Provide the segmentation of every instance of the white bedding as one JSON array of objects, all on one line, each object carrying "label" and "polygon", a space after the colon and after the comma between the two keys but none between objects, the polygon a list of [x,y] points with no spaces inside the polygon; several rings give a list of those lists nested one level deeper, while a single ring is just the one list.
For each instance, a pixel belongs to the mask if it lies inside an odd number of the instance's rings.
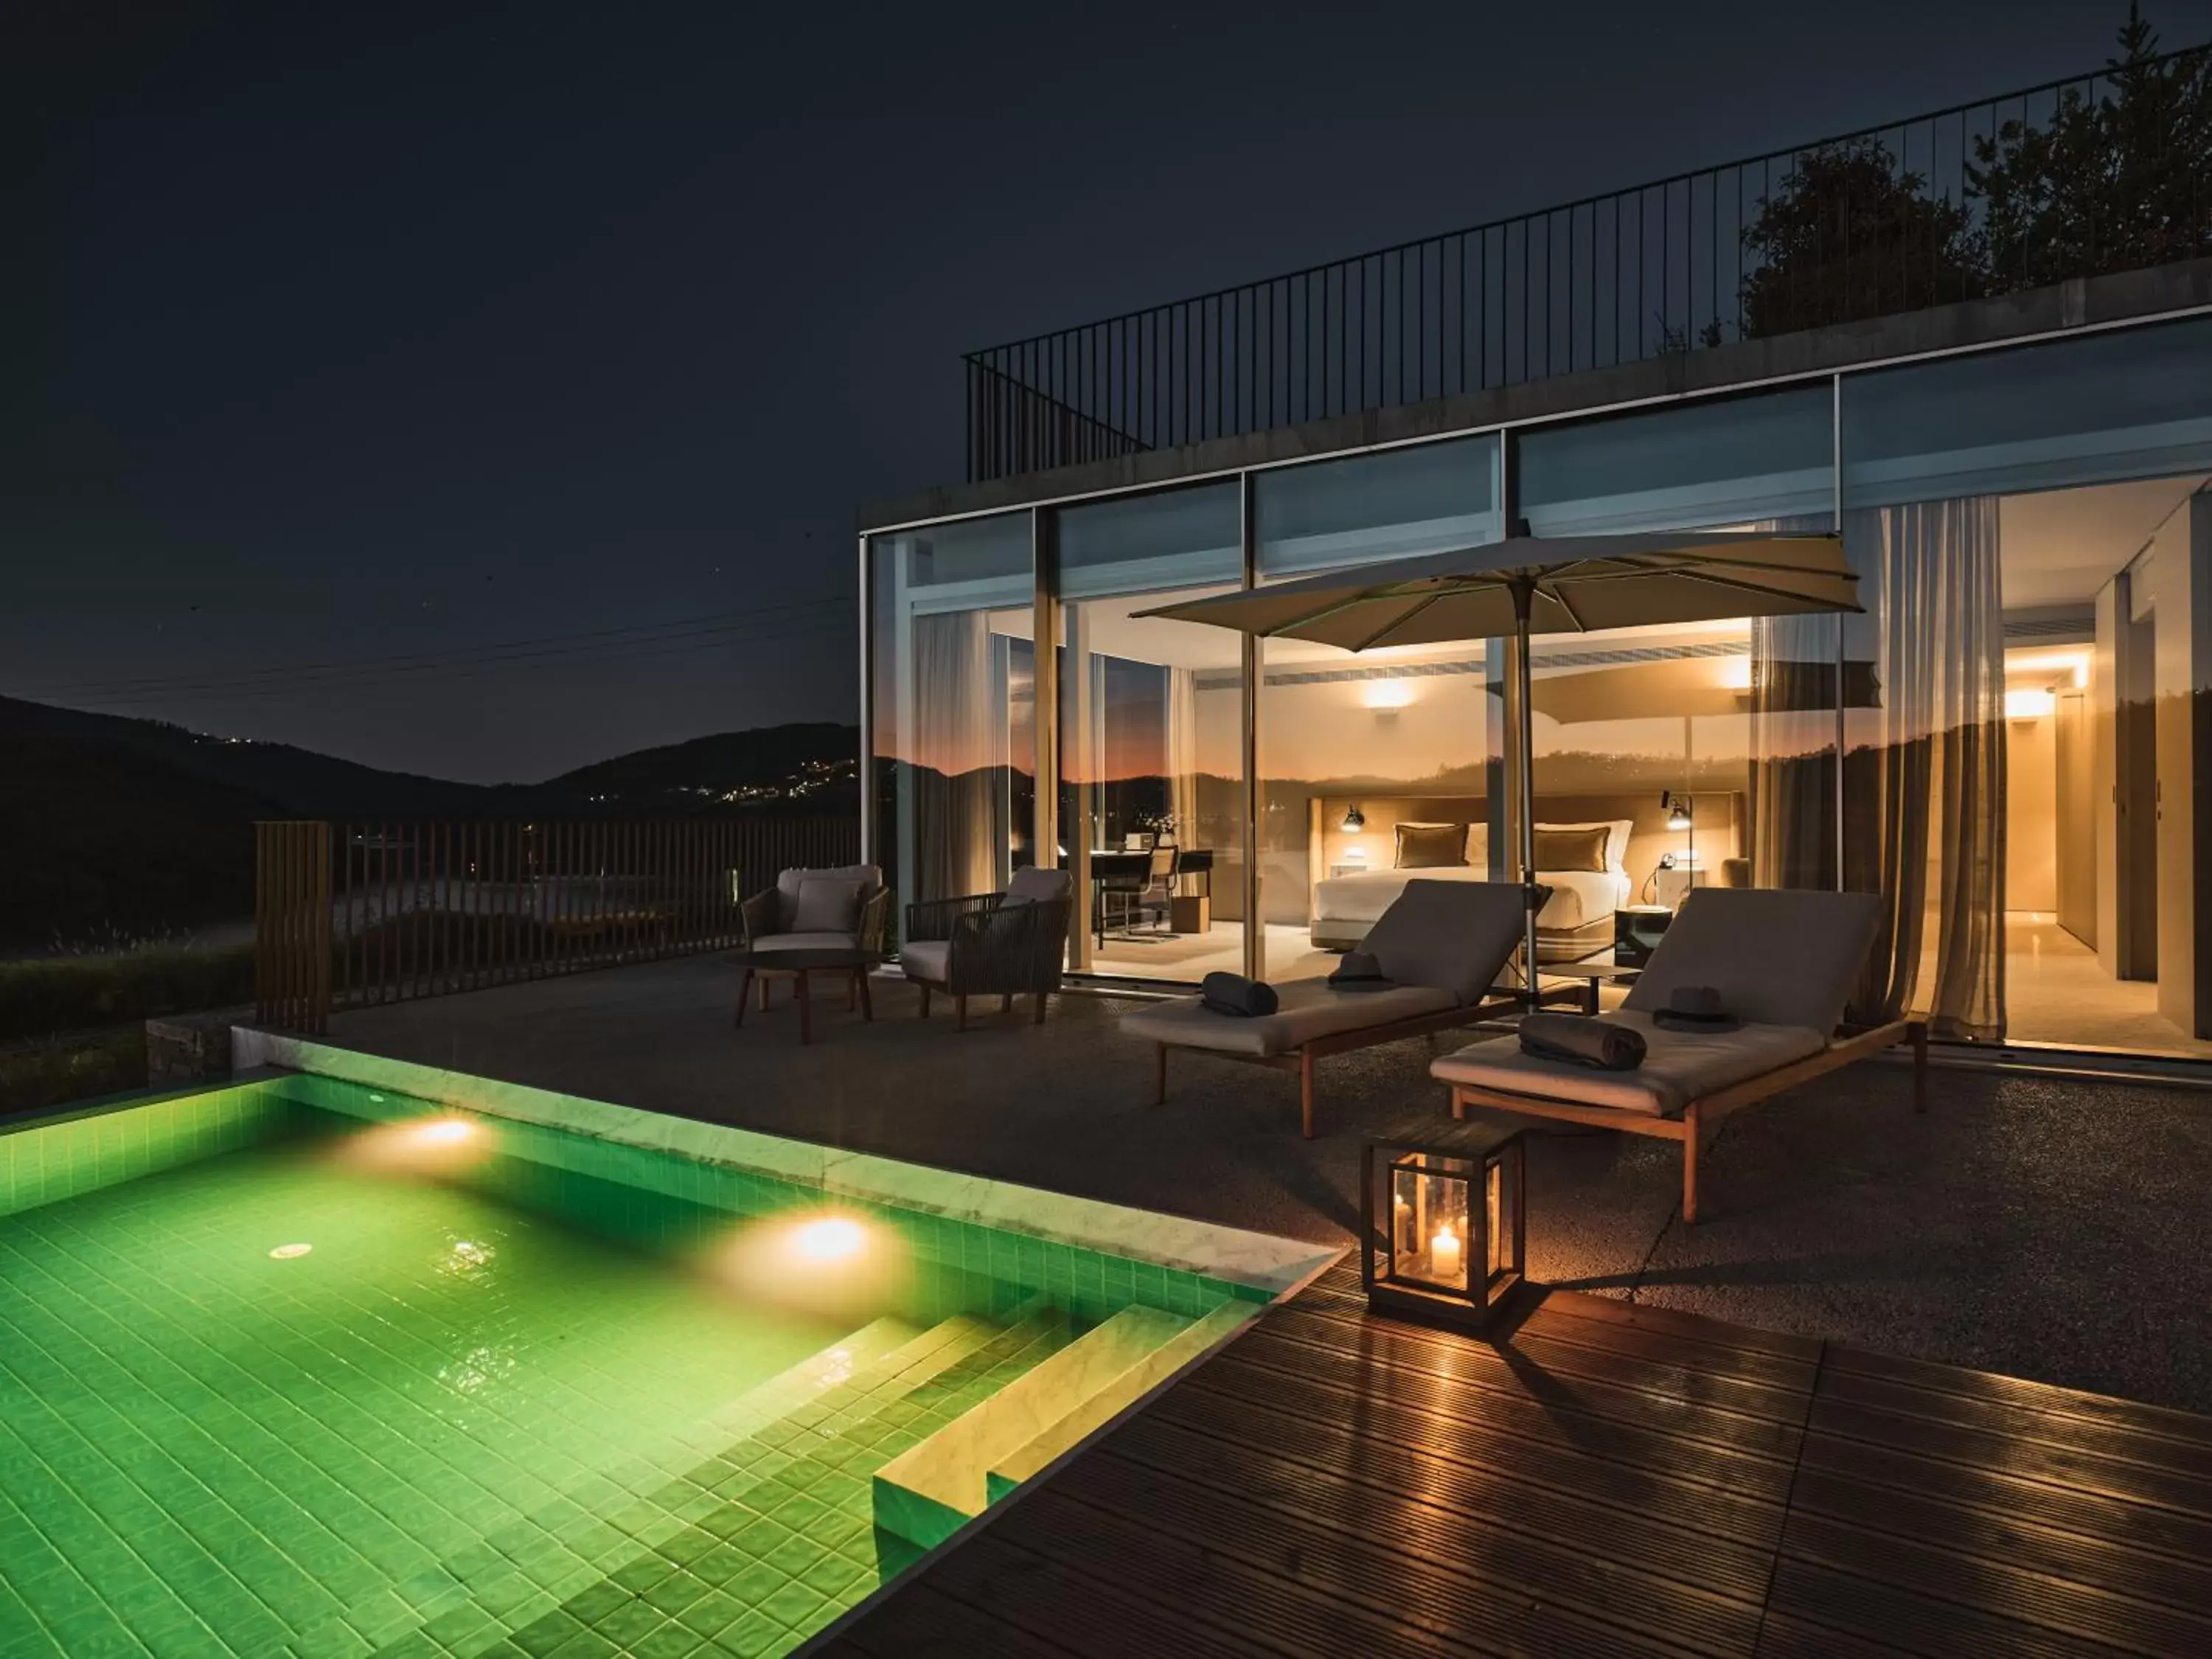
[{"label": "white bedding", "polygon": [[[1474,866],[1447,866],[1427,868],[1377,870],[1325,879],[1315,884],[1315,922],[1341,922],[1364,926],[1373,922],[1402,893],[1407,884],[1414,880],[1480,881],[1486,878],[1486,871]],[[1577,871],[1539,872],[1537,879],[1554,890],[1537,917],[1539,928],[1561,932],[1582,927],[1607,917],[1628,900],[1630,884],[1623,871]]]}]

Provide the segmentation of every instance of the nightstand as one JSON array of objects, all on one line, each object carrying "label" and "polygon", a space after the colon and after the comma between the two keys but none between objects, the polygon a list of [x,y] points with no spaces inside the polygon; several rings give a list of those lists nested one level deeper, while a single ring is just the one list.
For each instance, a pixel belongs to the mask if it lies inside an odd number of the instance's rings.
[{"label": "nightstand", "polygon": [[1362,861],[1361,863],[1334,863],[1328,866],[1328,874],[1331,879],[1366,873],[1375,867]]},{"label": "nightstand", "polygon": [[1611,954],[1613,961],[1622,966],[1640,968],[1648,959],[1673,920],[1673,908],[1664,905],[1635,905],[1614,911],[1614,945]]}]

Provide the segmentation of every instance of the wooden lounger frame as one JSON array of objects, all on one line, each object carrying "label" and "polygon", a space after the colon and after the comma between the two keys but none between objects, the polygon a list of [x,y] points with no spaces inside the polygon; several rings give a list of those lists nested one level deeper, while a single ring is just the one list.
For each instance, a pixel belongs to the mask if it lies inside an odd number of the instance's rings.
[{"label": "wooden lounger frame", "polygon": [[[1297,1072],[1300,1080],[1302,1135],[1314,1139],[1315,1063],[1320,1058],[1526,1012],[1528,1003],[1519,993],[1497,995],[1472,1005],[1326,1035],[1279,1054],[1265,1056],[1232,1052],[1196,1043],[1157,1043],[1154,1106],[1164,1105],[1167,1098],[1167,1054],[1171,1046],[1217,1058]],[[1581,986],[1541,988],[1537,1004],[1578,1003],[1585,993]]]},{"label": "wooden lounger frame", "polygon": [[1923,1020],[1899,1020],[1837,1039],[1822,1051],[1689,1102],[1679,1118],[1650,1116],[1630,1111],[1459,1084],[1451,1085],[1451,1110],[1457,1119],[1471,1106],[1594,1126],[1681,1142],[1683,1148],[1682,1218],[1688,1225],[1698,1222],[1698,1171],[1699,1151],[1706,1128],[1728,1115],[1761,1102],[1799,1085],[1905,1042],[1912,1048],[1914,1111],[1925,1114],[1929,1029]]}]

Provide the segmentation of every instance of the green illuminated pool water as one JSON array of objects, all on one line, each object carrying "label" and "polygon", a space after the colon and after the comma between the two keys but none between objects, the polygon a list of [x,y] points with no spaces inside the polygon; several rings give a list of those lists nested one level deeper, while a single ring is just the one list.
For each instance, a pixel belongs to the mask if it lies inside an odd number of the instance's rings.
[{"label": "green illuminated pool water", "polygon": [[1062,1349],[1117,1306],[1147,1300],[1194,1316],[1235,1291],[1188,1273],[1137,1285],[1136,1263],[862,1206],[861,1222],[906,1258],[902,1271],[824,1306],[771,1304],[712,1268],[749,1222],[821,1201],[775,1182],[534,1128],[471,1122],[498,1148],[428,1173],[358,1151],[434,1108],[308,1078],[0,1135],[0,1646],[5,1655],[779,1653],[799,1643],[900,1564],[870,1522],[872,1471]]}]

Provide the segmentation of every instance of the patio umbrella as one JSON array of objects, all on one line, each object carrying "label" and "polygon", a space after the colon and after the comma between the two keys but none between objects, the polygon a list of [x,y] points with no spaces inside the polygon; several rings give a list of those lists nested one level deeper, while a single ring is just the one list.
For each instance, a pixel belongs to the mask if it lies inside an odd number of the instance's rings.
[{"label": "patio umbrella", "polygon": [[1508,641],[1510,714],[1518,747],[1518,860],[1527,901],[1525,975],[1533,994],[1537,955],[1529,646],[1530,635],[1753,617],[1861,611],[1839,538],[1831,533],[1658,532],[1550,538],[1522,534],[1492,543],[1155,608],[1138,615],[1212,624],[1255,636],[1318,641],[1352,651],[1498,638]]}]

